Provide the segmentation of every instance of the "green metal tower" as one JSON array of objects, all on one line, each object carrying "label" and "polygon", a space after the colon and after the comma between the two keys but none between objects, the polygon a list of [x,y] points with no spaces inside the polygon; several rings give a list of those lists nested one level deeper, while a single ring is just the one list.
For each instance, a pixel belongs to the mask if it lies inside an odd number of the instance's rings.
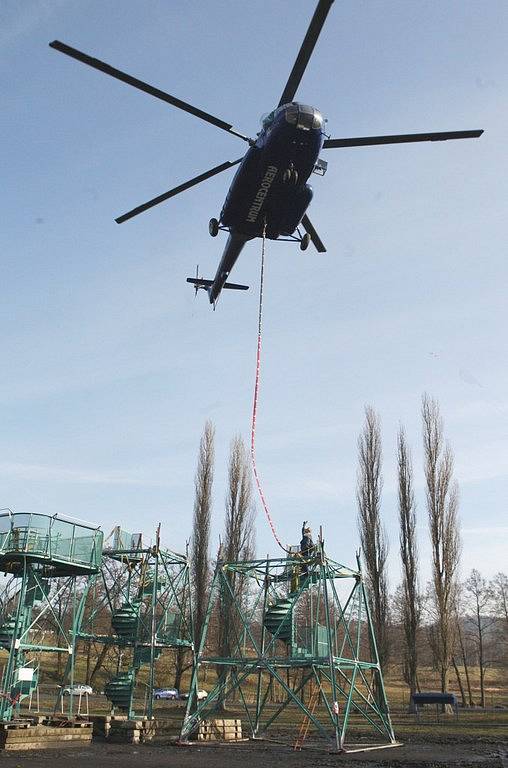
[{"label": "green metal tower", "polygon": [[[0,721],[9,721],[19,710],[21,701],[36,689],[40,672],[40,661],[43,653],[63,654],[67,658],[65,680],[73,685],[76,642],[89,587],[100,567],[103,535],[98,528],[71,519],[40,514],[16,513],[7,510],[0,513],[0,569],[5,575],[6,582],[0,597],[0,645],[8,654],[2,675],[0,693]],[[69,696],[69,715],[72,715],[73,696]]]},{"label": "green metal tower", "polygon": [[135,695],[140,671],[144,668],[148,675],[143,699],[147,716],[152,717],[155,676],[155,663],[165,649],[194,652],[191,595],[188,557],[161,548],[158,530],[155,544],[149,547],[143,543],[141,534],[130,534],[117,527],[111,534],[112,541],[105,543],[102,557],[101,574],[84,616],[80,632],[80,639],[94,641],[100,644],[117,647],[119,652],[117,674],[105,685],[105,692],[115,710],[126,712],[130,718],[135,717]]},{"label": "green metal tower", "polygon": [[[302,732],[308,729],[313,738],[325,739],[332,750],[346,750],[346,737],[352,730],[391,745],[396,744],[389,713],[365,587],[360,568],[350,569],[328,558],[321,541],[306,560],[296,551],[285,558],[239,562],[219,562],[215,571],[205,623],[193,673],[190,697],[181,732],[181,741],[189,740],[201,721],[222,710],[225,703],[243,709],[252,738],[261,738],[271,726],[280,728],[287,719],[281,717],[291,706],[295,712],[289,721]],[[199,676],[207,665],[216,671],[217,682],[204,701],[198,701]],[[213,647],[216,634],[225,638]],[[221,630],[226,625],[227,637]]]}]

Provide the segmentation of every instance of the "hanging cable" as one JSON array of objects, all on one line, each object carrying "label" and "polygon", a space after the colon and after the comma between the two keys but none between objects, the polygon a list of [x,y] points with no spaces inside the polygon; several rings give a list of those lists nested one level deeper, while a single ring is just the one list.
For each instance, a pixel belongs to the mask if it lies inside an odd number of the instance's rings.
[{"label": "hanging cable", "polygon": [[259,476],[257,471],[255,453],[255,437],[258,399],[260,379],[261,355],[262,331],[263,292],[264,280],[264,268],[266,236],[266,219],[265,217],[262,236],[261,266],[260,279],[259,305],[258,320],[258,334],[256,364],[256,371],[253,404],[251,430],[251,457],[254,476],[261,501],[264,510],[275,541],[284,552],[289,553],[289,550],[284,547],[278,536],[264,495]]}]

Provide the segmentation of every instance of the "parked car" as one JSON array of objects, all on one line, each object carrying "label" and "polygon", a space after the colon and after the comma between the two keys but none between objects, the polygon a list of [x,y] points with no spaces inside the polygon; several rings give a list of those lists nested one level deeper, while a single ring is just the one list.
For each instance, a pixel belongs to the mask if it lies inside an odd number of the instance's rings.
[{"label": "parked car", "polygon": [[171,700],[175,700],[179,698],[179,693],[178,689],[174,688],[155,688],[153,692],[153,697],[158,700],[161,699]]},{"label": "parked car", "polygon": [[[208,694],[205,690],[198,690],[197,695],[197,696],[198,702],[207,698]],[[189,693],[185,693],[180,695],[180,699],[182,699],[187,700],[189,697]]]},{"label": "parked car", "polygon": [[63,688],[62,693],[64,695],[72,695],[77,696],[85,694],[89,695],[93,693],[93,690],[91,686],[83,684],[76,684],[72,686],[67,686]]}]

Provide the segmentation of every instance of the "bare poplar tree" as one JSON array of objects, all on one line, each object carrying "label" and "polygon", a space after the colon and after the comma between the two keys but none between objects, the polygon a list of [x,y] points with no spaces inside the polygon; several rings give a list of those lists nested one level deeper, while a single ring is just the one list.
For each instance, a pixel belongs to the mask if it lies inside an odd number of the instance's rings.
[{"label": "bare poplar tree", "polygon": [[402,583],[401,617],[403,625],[405,643],[403,672],[404,678],[410,689],[410,694],[415,693],[418,687],[417,672],[418,668],[417,637],[421,621],[422,603],[418,580],[418,549],[416,535],[416,508],[413,484],[413,471],[411,455],[407,442],[404,428],[400,426],[397,442],[398,472],[398,497],[400,530],[399,537],[403,576]]},{"label": "bare poplar tree", "polygon": [[[254,509],[252,499],[251,469],[242,438],[238,436],[231,441],[228,475],[228,486],[225,503],[224,543],[221,548],[220,559],[224,562],[232,562],[251,559],[254,555],[255,542],[254,533]],[[229,657],[241,640],[241,630],[238,611],[235,605],[240,606],[245,598],[244,592],[244,580],[238,572],[227,571],[225,575],[228,585],[221,595],[218,638],[219,652],[222,657]],[[226,684],[225,677],[222,684]],[[220,669],[219,674],[224,674]]]},{"label": "bare poplar tree", "polygon": [[199,644],[206,611],[210,578],[209,546],[212,502],[212,489],[214,470],[214,441],[215,431],[212,423],[207,421],[200,441],[198,461],[195,477],[195,492],[191,554],[191,568],[194,603],[194,640],[196,649]]},{"label": "bare poplar tree", "polygon": [[508,631],[508,576],[500,571],[494,577],[493,581],[494,597],[497,608],[498,615],[504,620],[506,629]]},{"label": "bare poplar tree", "polygon": [[460,541],[458,517],[458,487],[453,478],[453,456],[450,446],[444,444],[443,433],[443,424],[437,401],[425,394],[422,399],[423,442],[427,508],[432,554],[432,588],[431,593],[434,621],[429,637],[435,661],[439,671],[442,693],[447,690],[449,668],[453,651],[454,635],[454,604],[456,585],[456,575],[460,557]]},{"label": "bare poplar tree", "polygon": [[382,449],[379,417],[371,406],[366,406],[364,427],[358,439],[358,462],[357,483],[358,527],[365,564],[370,606],[381,668],[386,666],[389,655],[389,642],[388,629],[389,611],[387,569],[386,564],[388,552],[387,538],[381,522],[380,512],[382,483]]},{"label": "bare poplar tree", "polygon": [[482,576],[478,570],[473,569],[464,584],[465,593],[467,601],[468,617],[474,630],[471,634],[477,654],[480,676],[480,706],[485,708],[485,677],[487,661],[486,654],[486,641],[495,624],[496,620],[492,614],[493,610],[494,591],[492,585]]},{"label": "bare poplar tree", "polygon": [[498,638],[496,653],[498,660],[506,666],[508,662],[508,577],[505,573],[499,572],[493,578],[492,583],[494,594],[494,606],[497,619],[496,633]]}]

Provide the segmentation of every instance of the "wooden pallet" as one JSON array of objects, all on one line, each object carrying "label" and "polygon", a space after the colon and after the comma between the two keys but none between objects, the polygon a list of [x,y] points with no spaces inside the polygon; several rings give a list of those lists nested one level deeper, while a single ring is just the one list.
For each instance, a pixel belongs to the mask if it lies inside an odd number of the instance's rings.
[{"label": "wooden pallet", "polygon": [[120,722],[124,722],[128,720],[127,715],[90,715],[89,719],[93,724],[93,733],[94,739],[108,739],[110,735],[112,728],[114,729],[116,724]]},{"label": "wooden pallet", "polygon": [[27,723],[20,727],[11,727],[15,724],[7,723],[0,726],[0,749],[7,751],[23,751],[37,749],[44,749],[70,747],[82,747],[90,745],[92,738],[92,731],[91,724],[81,724],[77,727],[74,725],[62,727],[54,727],[42,725],[31,725]]},{"label": "wooden pallet", "polygon": [[116,743],[131,743],[135,744],[149,741],[155,736],[157,721],[145,718],[144,719],[136,720],[111,721],[107,737],[109,741]]},{"label": "wooden pallet", "polygon": [[242,727],[240,719],[215,719],[213,720],[205,720],[200,723],[198,731],[198,741],[237,741],[242,739]]},{"label": "wooden pallet", "polygon": [[9,721],[11,722],[2,723],[0,726],[1,731],[9,730],[13,730],[24,729],[29,728],[31,724],[29,721],[21,720]]},{"label": "wooden pallet", "polygon": [[12,721],[3,725],[7,727],[24,727],[24,728],[42,725],[55,728],[92,728],[92,724],[91,720],[75,719],[70,719],[65,716],[59,715],[43,715],[31,716],[22,715],[19,720]]}]

